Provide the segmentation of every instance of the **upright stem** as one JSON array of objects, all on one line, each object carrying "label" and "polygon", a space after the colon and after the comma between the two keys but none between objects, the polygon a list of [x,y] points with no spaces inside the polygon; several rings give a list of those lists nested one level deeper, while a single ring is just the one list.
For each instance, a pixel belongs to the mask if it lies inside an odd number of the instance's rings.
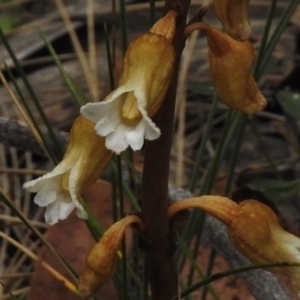
[{"label": "upright stem", "polygon": [[165,13],[172,9],[178,9],[179,15],[176,25],[176,30],[173,43],[176,53],[175,65],[173,79],[167,93],[166,98],[160,109],[153,120],[161,131],[161,138],[146,144],[146,148],[142,188],[142,215],[146,230],[146,239],[150,242],[145,250],[149,273],[152,300],[169,300],[177,293],[178,287],[178,279],[176,265],[173,255],[175,249],[172,248],[167,210],[169,205],[168,192],[168,183],[171,143],[173,132],[174,111],[179,63],[184,44],[184,31],[187,13],[190,4],[190,0],[166,0],[164,12]]}]

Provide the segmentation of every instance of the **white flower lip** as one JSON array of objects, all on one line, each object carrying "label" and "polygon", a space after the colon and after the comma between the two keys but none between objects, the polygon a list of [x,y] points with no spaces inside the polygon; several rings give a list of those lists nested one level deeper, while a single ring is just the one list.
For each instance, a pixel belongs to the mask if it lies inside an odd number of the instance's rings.
[{"label": "white flower lip", "polygon": [[[140,150],[142,147],[144,142],[144,138],[151,140],[157,139],[160,135],[160,130],[149,117],[145,108],[147,104],[145,93],[137,84],[138,88],[134,89],[130,84],[121,86],[115,90],[107,97],[105,101],[97,103],[89,103],[81,108],[81,114],[88,119],[96,123],[95,128],[98,135],[106,137],[106,141],[105,146],[118,154],[123,151],[129,146],[134,150]],[[137,106],[142,116],[142,119],[130,122],[131,123],[125,122],[120,113],[123,103],[122,97],[128,93],[133,93],[137,100]]]},{"label": "white flower lip", "polygon": [[[76,192],[72,186],[75,178],[72,178],[72,173],[74,173],[74,169],[71,171],[72,166],[63,160],[58,166],[54,168],[52,172],[48,173],[43,176],[31,181],[24,183],[23,187],[30,192],[36,192],[34,200],[35,203],[42,207],[46,207],[45,217],[46,223],[52,225],[56,223],[60,220],[65,220],[76,206],[77,209],[77,215],[82,218],[87,218],[87,214],[82,206],[79,202],[77,197]],[[64,191],[61,185],[62,175],[70,171],[69,182],[69,187],[70,193]],[[76,173],[76,167],[75,170]]]}]

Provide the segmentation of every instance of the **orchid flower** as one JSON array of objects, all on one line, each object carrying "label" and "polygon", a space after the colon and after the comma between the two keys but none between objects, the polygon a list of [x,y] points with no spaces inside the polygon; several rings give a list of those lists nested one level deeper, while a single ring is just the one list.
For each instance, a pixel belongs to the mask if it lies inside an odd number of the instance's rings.
[{"label": "orchid flower", "polygon": [[[230,239],[236,248],[248,259],[255,264],[283,262],[293,264],[300,263],[300,239],[282,228],[279,223],[276,215],[267,205],[255,200],[247,200],[238,204],[226,197],[216,196],[211,195],[185,199],[177,202],[171,205],[168,210],[169,217],[173,217],[178,212],[184,209],[191,208],[198,208],[210,214],[222,222],[227,226],[228,234]],[[294,266],[278,266],[267,269],[268,271],[283,275],[288,277],[294,289],[300,294],[300,267]]]},{"label": "orchid flower", "polygon": [[238,41],[232,38],[227,34],[222,32],[214,26],[199,22],[196,28],[202,30],[206,33],[209,49],[208,53],[211,75],[217,91],[222,102],[234,109],[247,113],[253,113],[261,111],[267,104],[266,100],[260,91],[251,73],[251,69],[254,61],[254,52],[253,45],[248,41]]},{"label": "orchid flower", "polygon": [[157,139],[160,135],[160,130],[154,123],[151,118],[157,111],[161,105],[171,80],[175,55],[171,42],[174,36],[176,12],[171,10],[166,16],[161,19],[151,28],[150,32],[143,34],[135,39],[130,45],[125,55],[124,60],[123,69],[118,88],[111,92],[102,102],[94,103],[89,103],[81,108],[81,114],[96,124],[95,129],[98,135],[106,137],[106,147],[118,154],[129,146],[134,150],[139,150],[143,146],[144,138],[150,140]]},{"label": "orchid flower", "polygon": [[80,195],[92,184],[96,182],[110,160],[113,153],[104,146],[105,140],[97,135],[94,130],[94,124],[80,115],[75,121],[70,132],[69,142],[63,159],[52,171],[34,180],[27,182],[23,186],[27,191],[37,193],[33,201],[40,206],[47,207],[45,215],[46,222],[51,225],[56,223],[60,220],[66,219],[74,208],[77,207],[77,215],[82,218],[87,218],[87,214],[79,200]]}]

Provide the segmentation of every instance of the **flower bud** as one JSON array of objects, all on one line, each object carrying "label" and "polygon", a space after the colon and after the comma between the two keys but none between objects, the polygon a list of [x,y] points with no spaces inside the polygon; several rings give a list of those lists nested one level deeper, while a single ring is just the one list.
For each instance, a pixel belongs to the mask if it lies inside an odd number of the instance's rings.
[{"label": "flower bud", "polygon": [[129,215],[112,225],[104,234],[98,243],[97,242],[86,257],[86,267],[79,279],[78,289],[82,297],[89,297],[95,293],[103,284],[111,278],[115,270],[117,259],[117,252],[124,235],[127,226],[134,223],[137,224],[140,230],[144,232],[144,226],[141,219],[134,215]]},{"label": "flower bud", "polygon": [[31,192],[36,192],[37,194],[34,199],[35,204],[47,207],[45,215],[46,222],[49,224],[54,224],[60,220],[65,220],[76,206],[78,216],[82,218],[87,218],[87,215],[83,207],[80,203],[79,196],[91,185],[97,181],[112,157],[112,152],[105,147],[105,139],[97,135],[94,130],[94,124],[90,121],[80,115],[75,121],[71,129],[67,148],[62,161],[49,173],[37,179],[25,183],[24,188]]},{"label": "flower bud", "polygon": [[223,25],[225,33],[226,33],[234,39],[243,41],[249,39],[251,32],[251,26],[248,17],[248,6],[249,0],[213,0],[213,7],[216,15]]}]

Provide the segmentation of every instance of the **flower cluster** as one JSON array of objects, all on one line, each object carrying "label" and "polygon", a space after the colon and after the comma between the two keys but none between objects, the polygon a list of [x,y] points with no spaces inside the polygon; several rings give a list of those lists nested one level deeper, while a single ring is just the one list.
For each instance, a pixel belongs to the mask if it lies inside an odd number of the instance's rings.
[{"label": "flower cluster", "polygon": [[[157,112],[162,104],[173,76],[175,53],[172,43],[174,37],[177,12],[171,10],[152,27],[149,32],[141,35],[132,41],[124,57],[123,68],[118,87],[109,94],[103,101],[96,103],[88,103],[81,108],[81,115],[76,119],[70,132],[69,142],[63,160],[50,173],[24,184],[24,188],[31,192],[37,193],[33,201],[39,205],[47,207],[45,217],[47,223],[54,224],[60,220],[66,219],[73,209],[77,207],[77,215],[82,218],[87,218],[87,214],[82,205],[80,198],[82,193],[98,179],[115,153],[119,154],[129,146],[134,150],[142,149],[144,139],[153,140],[160,137],[160,130],[151,119]],[[254,49],[249,40],[251,29],[247,11],[248,0],[213,0],[214,12],[224,26],[224,32],[204,22],[190,25],[192,29],[201,29],[206,35],[209,49],[208,56],[212,78],[221,100],[230,107],[246,113],[255,113],[266,107],[266,100],[260,91],[251,73],[254,57]],[[170,206],[169,213],[170,218],[177,212],[188,207],[198,207],[211,214],[226,224],[230,238],[237,248],[254,263],[283,261],[288,262],[300,261],[299,249],[300,245],[299,239],[283,230],[279,225],[276,215],[266,206],[254,200],[245,201],[239,205],[227,198],[216,196],[202,196],[204,197],[186,199]],[[83,297],[89,297],[105,282],[111,277],[115,269],[118,248],[127,226],[135,222],[141,231],[144,232],[144,225],[140,217],[128,216],[112,225],[86,257],[86,267],[79,280],[79,291]],[[294,285],[300,278],[299,269],[291,268],[282,269],[278,267],[270,270],[290,276]],[[186,32],[190,31],[188,26]]]},{"label": "flower cluster", "polygon": [[160,135],[160,131],[150,118],[156,113],[162,103],[173,73],[173,66],[175,55],[171,42],[174,36],[176,12],[170,11],[153,26],[148,33],[142,34],[133,41],[125,54],[123,70],[118,88],[108,95],[104,101],[97,103],[89,103],[81,108],[82,115],[73,124],[67,149],[62,161],[49,173],[37,179],[24,183],[24,188],[31,192],[37,193],[34,199],[35,204],[47,207],[45,217],[47,224],[54,224],[60,220],[66,219],[72,210],[76,207],[78,216],[87,219],[87,215],[79,199],[81,194],[85,190],[99,178],[114,153],[120,153],[130,145],[134,150],[141,149],[145,138],[150,140],[157,139]]}]

